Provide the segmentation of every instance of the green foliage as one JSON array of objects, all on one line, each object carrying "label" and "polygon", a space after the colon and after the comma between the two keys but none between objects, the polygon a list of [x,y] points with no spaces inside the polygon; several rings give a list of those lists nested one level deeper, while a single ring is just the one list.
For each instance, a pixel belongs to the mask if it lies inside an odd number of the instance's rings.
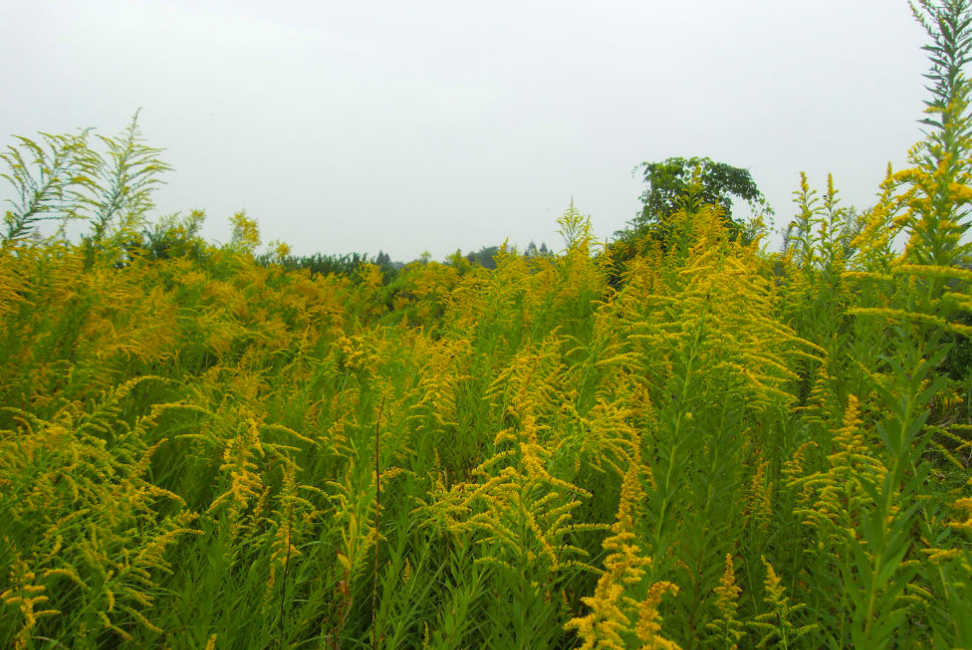
[{"label": "green foliage", "polygon": [[[641,197],[643,208],[627,229],[614,232],[614,240],[603,248],[603,262],[609,273],[609,283],[616,288],[623,284],[624,266],[634,257],[645,254],[657,242],[663,251],[676,244],[672,236],[679,230],[672,222],[672,216],[680,211],[694,213],[704,206],[718,206],[731,238],[739,238],[745,243],[756,241],[766,232],[762,216],[773,213],[748,170],[713,161],[707,158],[694,157],[689,159],[674,157],[655,163],[642,163],[641,167],[647,187]],[[732,219],[733,198],[745,200],[755,213],[752,218],[744,222]]]},{"label": "green foliage", "polygon": [[466,255],[466,259],[472,264],[491,270],[496,269],[496,259],[499,254],[500,246],[483,246],[479,251],[471,252]]},{"label": "green foliage", "polygon": [[946,0],[940,3],[934,3],[930,0],[918,0],[910,4],[916,20],[927,32],[932,42],[921,47],[930,54],[931,69],[925,76],[934,85],[927,87],[933,97],[925,102],[929,116],[920,121],[934,130],[925,146],[930,147],[928,154],[936,155],[935,147],[941,147],[937,155],[950,154],[956,158],[953,164],[960,164],[959,155],[968,142],[969,125],[966,113],[968,108],[969,82],[962,69],[972,60],[972,8],[966,0]]},{"label": "green foliage", "polygon": [[141,252],[151,259],[160,260],[182,257],[201,259],[205,254],[206,245],[200,234],[205,218],[205,213],[200,210],[193,210],[187,216],[169,215],[143,229],[140,245]]},{"label": "green foliage", "polygon": [[86,191],[94,186],[99,162],[88,146],[88,130],[73,135],[54,135],[42,133],[39,141],[17,136],[18,146],[9,145],[0,156],[9,170],[2,175],[14,189],[17,198],[9,200],[14,209],[5,212],[3,242],[6,247],[31,235],[41,221],[58,220],[64,223],[69,219],[78,217],[78,211],[86,199]]},{"label": "green foliage", "polygon": [[31,237],[42,221],[57,220],[61,222],[57,235],[63,237],[65,224],[72,219],[86,219],[91,227],[85,237],[89,263],[96,254],[104,253],[118,261],[127,245],[141,238],[139,232],[147,223],[147,215],[154,207],[151,194],[162,181],[160,176],[171,168],[159,159],[160,150],[145,145],[138,126],[138,110],[129,124],[119,136],[96,136],[107,152],[103,154],[90,145],[89,130],[84,130],[75,135],[59,135],[41,134],[40,142],[18,136],[19,146],[10,146],[0,155],[9,170],[1,175],[11,184],[17,198],[10,201],[14,209],[6,212],[4,220],[6,230],[2,235],[4,247]]},{"label": "green foliage", "polygon": [[159,176],[172,168],[157,157],[163,150],[147,146],[138,127],[139,110],[135,112],[129,125],[116,137],[97,136],[107,150],[107,156],[93,154],[97,157],[96,178],[92,186],[92,195],[84,198],[83,205],[89,212],[88,220],[91,226],[89,237],[92,244],[97,245],[114,229],[116,236],[123,238],[134,233],[145,224],[147,213],[154,208],[152,193],[157,186],[163,182]]},{"label": "green foliage", "polygon": [[642,212],[632,221],[632,228],[636,234],[642,233],[653,224],[663,223],[682,205],[682,201],[690,194],[698,204],[721,206],[726,222],[731,226],[738,226],[732,215],[733,199],[741,199],[747,202],[751,209],[769,211],[765,199],[748,170],[703,158],[695,157],[689,158],[673,157],[660,162],[650,163],[646,162],[641,165],[644,180],[647,186],[640,198],[643,204]]}]

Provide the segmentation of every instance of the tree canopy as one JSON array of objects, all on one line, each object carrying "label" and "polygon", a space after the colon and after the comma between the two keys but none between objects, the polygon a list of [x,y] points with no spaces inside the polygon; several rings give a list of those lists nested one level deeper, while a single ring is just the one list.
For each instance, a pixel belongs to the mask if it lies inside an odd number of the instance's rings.
[{"label": "tree canopy", "polygon": [[765,199],[748,170],[706,158],[694,157],[690,158],[672,157],[660,162],[644,162],[637,169],[642,170],[646,187],[641,197],[643,205],[641,213],[631,222],[635,233],[640,234],[652,224],[665,221],[680,205],[680,200],[691,193],[699,203],[720,205],[728,225],[737,225],[732,216],[733,198],[745,200],[753,210],[769,210]]}]

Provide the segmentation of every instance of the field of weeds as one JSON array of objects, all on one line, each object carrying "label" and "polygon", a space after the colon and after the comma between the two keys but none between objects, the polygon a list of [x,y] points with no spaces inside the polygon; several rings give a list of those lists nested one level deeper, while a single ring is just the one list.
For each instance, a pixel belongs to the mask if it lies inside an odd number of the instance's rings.
[{"label": "field of weeds", "polygon": [[[972,199],[967,82],[960,69],[969,51],[969,14],[962,4],[922,5],[933,47],[928,137],[911,151],[911,168],[888,174],[877,204],[861,214],[842,207],[832,182],[818,194],[802,183],[784,253],[769,253],[759,237],[745,242],[726,227],[719,206],[702,204],[690,190],[670,219],[626,250],[594,241],[588,220],[571,206],[560,219],[561,253],[529,256],[503,249],[494,271],[455,258],[410,264],[393,277],[366,263],[345,274],[288,269],[286,247],[257,257],[258,225],[238,214],[233,243],[217,247],[199,239],[194,215],[145,230],[144,213],[160,164],[132,126],[98,159],[83,135],[18,141],[4,156],[21,199],[8,214],[0,264],[0,646],[15,648],[600,648],[972,648],[972,520],[969,313],[972,307],[967,205]],[[39,220],[67,207],[92,223],[81,242],[31,236]]]}]

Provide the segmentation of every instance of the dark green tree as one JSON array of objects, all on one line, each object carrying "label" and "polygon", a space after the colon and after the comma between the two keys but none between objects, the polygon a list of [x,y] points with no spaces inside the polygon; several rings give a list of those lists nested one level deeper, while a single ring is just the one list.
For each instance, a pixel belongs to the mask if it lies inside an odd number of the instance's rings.
[{"label": "dark green tree", "polygon": [[745,241],[754,238],[762,229],[761,221],[757,218],[745,223],[733,219],[733,199],[741,199],[748,203],[753,213],[772,215],[772,211],[748,170],[704,158],[694,157],[690,158],[672,157],[661,162],[643,163],[634,169],[643,173],[646,188],[641,196],[642,210],[629,224],[629,228],[615,232],[615,240],[608,245],[603,254],[608,255],[609,282],[616,287],[620,286],[627,262],[643,252],[649,243],[660,241],[663,248],[668,248],[670,238],[669,217],[681,207],[693,210],[704,204],[717,205],[722,208],[726,224],[733,238],[740,237]]},{"label": "dark green tree", "polygon": [[[642,211],[631,223],[635,232],[641,234],[653,224],[664,222],[680,205],[679,201],[689,193],[690,187],[699,204],[721,205],[728,226],[735,228],[739,225],[732,218],[733,199],[741,199],[747,202],[753,211],[770,211],[765,199],[748,170],[705,158],[694,157],[690,158],[673,157],[660,162],[651,163],[646,162],[639,166],[647,186],[641,197],[643,205]],[[692,187],[694,178],[697,185]]]},{"label": "dark green tree", "polygon": [[478,251],[467,254],[466,258],[472,265],[478,265],[491,270],[496,268],[496,258],[500,250],[500,246],[484,246]]}]

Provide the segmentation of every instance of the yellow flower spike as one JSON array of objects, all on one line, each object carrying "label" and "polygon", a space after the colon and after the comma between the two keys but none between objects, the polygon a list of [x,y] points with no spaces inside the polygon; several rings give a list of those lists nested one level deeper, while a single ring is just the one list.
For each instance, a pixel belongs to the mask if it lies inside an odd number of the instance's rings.
[{"label": "yellow flower spike", "polygon": [[[650,599],[655,598],[659,600],[664,593],[675,586],[668,583],[658,583],[658,589],[649,593],[649,599],[640,604],[624,594],[626,589],[635,587],[640,584],[645,574],[644,567],[650,564],[650,559],[643,557],[633,530],[635,514],[643,501],[644,495],[638,468],[632,466],[626,473],[615,523],[611,527],[612,534],[602,542],[602,547],[610,553],[604,561],[605,571],[599,579],[593,596],[582,598],[582,602],[592,610],[587,616],[572,619],[565,624],[564,629],[575,629],[583,641],[582,648],[625,648],[624,635],[637,633],[631,622],[642,613],[642,606],[652,608]],[[664,640],[655,636],[652,627],[656,619],[647,611],[643,611],[645,620],[642,630],[646,637],[657,640],[659,648],[672,647],[663,645]]]},{"label": "yellow flower spike", "polygon": [[725,569],[719,585],[713,589],[716,595],[715,607],[719,615],[714,621],[706,624],[706,628],[719,635],[725,644],[728,650],[737,650],[739,641],[745,636],[743,623],[737,618],[738,614],[739,600],[742,590],[736,583],[732,555],[727,552],[725,562]]},{"label": "yellow flower spike", "polygon": [[652,585],[647,596],[639,606],[639,616],[635,631],[638,639],[644,642],[640,650],[681,650],[680,646],[675,643],[660,636],[662,618],[658,612],[658,607],[664,594],[670,593],[674,595],[678,593],[678,587],[670,582],[659,582]]},{"label": "yellow flower spike", "polygon": [[769,607],[769,611],[757,615],[750,625],[765,632],[756,647],[765,647],[772,639],[787,639],[794,642],[801,637],[817,629],[819,624],[811,624],[797,628],[791,620],[791,615],[805,607],[803,603],[791,604],[785,593],[786,589],[782,584],[781,579],[765,556],[760,557],[766,569],[766,576],[764,582],[764,589],[766,593],[763,600]]}]

